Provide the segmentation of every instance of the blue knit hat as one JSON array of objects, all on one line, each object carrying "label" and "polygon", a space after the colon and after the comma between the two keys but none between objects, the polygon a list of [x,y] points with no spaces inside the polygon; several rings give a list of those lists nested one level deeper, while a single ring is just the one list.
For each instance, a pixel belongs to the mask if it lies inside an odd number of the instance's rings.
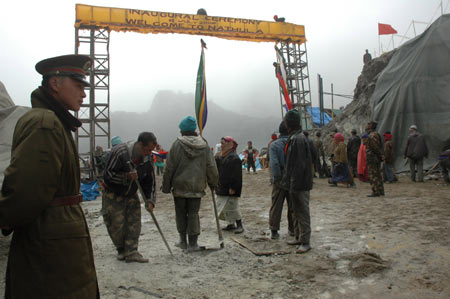
[{"label": "blue knit hat", "polygon": [[112,136],[111,142],[111,146],[114,146],[118,144],[122,144],[123,143],[120,137],[121,136],[114,136],[113,138]]},{"label": "blue knit hat", "polygon": [[191,116],[187,116],[180,122],[179,127],[181,131],[193,131],[195,132],[197,125],[195,118]]}]

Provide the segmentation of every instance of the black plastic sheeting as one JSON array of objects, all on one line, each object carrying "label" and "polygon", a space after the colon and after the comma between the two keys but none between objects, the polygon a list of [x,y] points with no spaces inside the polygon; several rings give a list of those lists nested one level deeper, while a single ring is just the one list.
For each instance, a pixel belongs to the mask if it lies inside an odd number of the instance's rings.
[{"label": "black plastic sheeting", "polygon": [[372,119],[378,122],[377,130],[381,135],[388,130],[392,132],[396,159],[395,168],[397,172],[409,170],[409,167],[403,157],[410,126],[414,124],[418,127],[418,131],[424,135],[429,149],[429,156],[424,161],[424,168],[429,168],[436,163],[444,145],[450,142],[450,14],[445,14],[438,19],[423,33],[399,47],[386,67],[381,73],[370,101],[372,112]]}]

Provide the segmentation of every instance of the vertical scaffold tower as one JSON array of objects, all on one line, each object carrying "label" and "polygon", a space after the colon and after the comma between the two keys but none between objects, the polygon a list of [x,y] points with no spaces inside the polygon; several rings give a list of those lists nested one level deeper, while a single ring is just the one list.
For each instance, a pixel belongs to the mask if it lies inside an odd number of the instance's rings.
[{"label": "vertical scaffold tower", "polygon": [[[283,57],[286,64],[286,85],[294,108],[296,108],[300,111],[301,122],[303,130],[307,130],[314,127],[311,116],[308,112],[308,107],[311,107],[311,101],[310,82],[308,66],[306,43],[291,43],[288,41],[283,41],[278,44],[280,52]],[[282,92],[280,88],[280,97],[282,97]],[[282,113],[284,116],[284,108]]]},{"label": "vertical scaffold tower", "polygon": [[[82,122],[82,125],[75,134],[76,144],[81,156],[89,156],[89,160],[88,164],[92,163],[96,145],[101,145],[104,147],[109,147],[110,139],[110,100],[109,77],[110,73],[109,56],[109,43],[110,33],[108,28],[100,28],[93,26],[83,26],[75,29],[75,54],[81,54],[90,56],[93,62],[90,72],[90,76],[89,81],[91,85],[89,92],[80,110],[76,113],[76,117]],[[92,171],[92,167],[89,165],[89,170]]]}]

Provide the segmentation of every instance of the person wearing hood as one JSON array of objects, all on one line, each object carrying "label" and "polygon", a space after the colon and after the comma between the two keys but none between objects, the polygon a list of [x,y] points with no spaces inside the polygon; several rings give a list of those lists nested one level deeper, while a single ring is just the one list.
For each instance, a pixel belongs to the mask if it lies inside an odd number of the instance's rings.
[{"label": "person wearing hood", "polygon": [[229,231],[233,230],[236,235],[244,231],[241,214],[239,208],[239,200],[242,188],[242,164],[240,158],[236,153],[237,143],[232,137],[226,136],[221,139],[221,154],[218,163],[219,180],[218,187],[216,191],[217,197],[217,206],[219,217],[222,220],[227,221],[228,225],[223,229]]},{"label": "person wearing hood", "polygon": [[190,251],[194,251],[200,249],[197,242],[200,231],[199,211],[202,197],[206,194],[205,190],[208,184],[212,188],[216,188],[218,183],[218,171],[214,158],[206,141],[195,132],[197,125],[196,121],[192,116],[188,116],[180,122],[179,127],[182,135],[174,141],[170,149],[166,160],[166,164],[162,182],[162,193],[172,193],[174,199],[176,219],[176,224],[180,239],[175,245],[180,248]]}]

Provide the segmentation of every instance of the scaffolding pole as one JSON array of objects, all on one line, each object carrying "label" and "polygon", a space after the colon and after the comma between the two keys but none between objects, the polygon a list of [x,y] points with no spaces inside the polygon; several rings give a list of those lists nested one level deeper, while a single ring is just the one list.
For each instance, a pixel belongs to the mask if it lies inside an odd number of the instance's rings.
[{"label": "scaffolding pole", "polygon": [[109,40],[110,34],[108,29],[91,26],[75,28],[75,54],[80,54],[89,56],[93,62],[89,74],[89,81],[91,85],[89,88],[88,99],[84,101],[79,111],[74,114],[81,121],[82,125],[75,133],[75,139],[77,147],[81,157],[89,157],[88,162],[82,169],[89,174],[89,179],[93,179],[95,176],[93,155],[98,145],[104,147],[109,147],[111,138],[110,131],[110,101],[109,76],[110,72],[109,59]]},{"label": "scaffolding pole", "polygon": [[286,63],[286,85],[294,108],[297,108],[300,114],[302,129],[308,130],[314,127],[311,116],[308,111],[308,106],[311,110],[311,101],[310,82],[308,66],[306,43],[299,44],[297,43],[291,43],[288,41],[283,41],[279,43],[279,50]]}]

